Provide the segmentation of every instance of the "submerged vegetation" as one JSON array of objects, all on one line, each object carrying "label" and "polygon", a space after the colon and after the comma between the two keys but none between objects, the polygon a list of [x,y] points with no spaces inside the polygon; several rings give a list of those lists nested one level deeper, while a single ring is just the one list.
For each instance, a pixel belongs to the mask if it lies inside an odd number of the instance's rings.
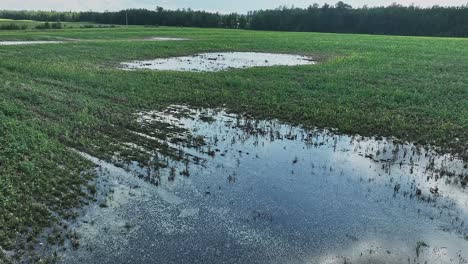
[{"label": "submerged vegetation", "polygon": [[424,248],[429,247],[426,243],[422,241],[418,241],[416,247],[416,253],[417,257],[419,257],[423,249]]},{"label": "submerged vegetation", "polygon": [[[313,252],[316,244],[335,249],[334,254],[341,256],[341,248],[355,247],[355,243],[385,232],[396,242],[390,247],[383,242],[378,248],[369,241],[361,250],[361,255],[344,252],[349,259],[373,263],[372,258],[398,263],[409,258],[422,262],[440,258],[426,254],[444,247],[445,259],[463,255],[464,242],[459,244],[460,236],[468,231],[464,224],[468,219],[464,212],[467,207],[457,202],[465,193],[456,180],[460,176],[444,177],[437,170],[448,169],[455,175],[468,175],[458,161],[449,155],[441,156],[415,145],[394,143],[387,139],[376,140],[357,136],[337,135],[327,130],[299,128],[273,120],[261,120],[216,109],[196,108],[184,105],[172,105],[161,111],[144,111],[135,113],[135,117],[140,126],[128,128],[128,132],[138,137],[128,137],[120,144],[127,148],[127,153],[140,153],[139,157],[126,160],[127,155],[116,151],[110,163],[85,154],[81,155],[100,166],[97,170],[101,184],[97,184],[98,194],[109,194],[99,208],[95,205],[86,210],[86,215],[78,219],[85,223],[77,232],[83,234],[82,243],[94,249],[91,253],[84,248],[64,252],[64,263],[90,263],[104,259],[108,262],[124,262],[128,259],[142,263],[147,259],[157,259],[162,262],[174,255],[166,245],[179,244],[179,232],[188,240],[196,236],[195,242],[182,245],[185,255],[177,257],[177,262],[195,262],[202,257],[203,244],[217,239],[227,219],[231,232],[249,233],[254,230],[257,239],[242,242],[248,243],[239,257],[240,247],[234,242],[229,248],[215,246],[219,251],[216,263],[262,263],[266,259],[282,259],[301,258],[300,251]],[[125,253],[117,257],[109,252],[121,245],[105,242],[111,240],[125,245],[129,239],[135,247],[143,247],[154,237],[159,249],[147,253],[146,257]],[[329,224],[328,219],[346,219],[346,224],[334,226],[334,232],[324,234],[319,226]],[[314,253],[312,259],[292,263],[322,263],[316,260],[321,254]],[[343,238],[344,233],[347,237],[337,249],[335,243],[323,242]],[[138,210],[138,218],[126,218],[128,210]],[[299,233],[294,240],[282,239],[292,231]],[[273,237],[265,233],[264,224],[276,231]],[[382,209],[389,217],[371,217]],[[121,221],[108,221],[118,215],[124,216]],[[314,232],[321,232],[313,240],[308,239]],[[300,249],[290,244],[301,240]],[[90,219],[96,219],[99,223],[89,226]],[[290,225],[276,219],[288,218]],[[433,228],[440,225],[444,225],[444,231]],[[240,237],[230,234],[230,238],[236,241]],[[437,234],[445,234],[449,229],[449,238]],[[165,149],[156,142],[168,144]],[[271,199],[271,193],[282,199]],[[338,193],[329,200],[330,193]],[[392,256],[385,251],[392,248]],[[169,192],[171,199],[163,197]],[[155,231],[146,233],[147,227]],[[125,184],[115,179],[125,179]],[[128,234],[129,229],[134,229],[133,234]],[[432,246],[422,244],[422,239]],[[162,140],[161,131],[167,137]],[[338,210],[334,204],[341,204]],[[160,222],[170,223],[168,227]],[[402,233],[393,230],[407,230]]]},{"label": "submerged vegetation", "polygon": [[[255,117],[276,118],[289,123],[303,125],[307,127],[336,128],[343,133],[386,136],[437,147],[442,151],[468,158],[468,40],[462,39],[400,37],[307,33],[255,32],[241,30],[157,28],[132,27],[101,29],[73,29],[52,31],[0,32],[0,41],[13,40],[60,40],[64,39],[85,40],[53,45],[11,46],[0,48],[0,190],[0,262],[15,250],[17,258],[32,245],[37,245],[37,237],[45,227],[53,225],[64,238],[68,232],[59,219],[76,217],[72,209],[93,200],[92,174],[86,172],[90,165],[69,148],[73,148],[110,161],[116,152],[126,160],[148,162],[144,153],[124,147],[121,142],[138,142],[142,138],[128,131],[147,132],[134,121],[134,112],[141,110],[159,110],[173,103],[215,107],[224,106],[236,112],[246,112]],[[124,71],[119,68],[120,62],[186,55],[216,51],[245,51],[299,54],[319,59],[321,64],[292,67],[257,68],[211,73],[187,73],[164,71]],[[157,35],[186,38],[191,41],[158,42],[146,40]],[[177,158],[178,154],[155,140],[149,147],[166,150],[168,156]],[[150,127],[161,132],[151,136],[162,139],[167,139],[164,127]],[[46,241],[61,243],[61,239],[52,231]],[[287,163],[300,163],[299,159],[292,157]],[[189,177],[188,163],[182,174]],[[193,139],[195,145],[201,140]]]}]

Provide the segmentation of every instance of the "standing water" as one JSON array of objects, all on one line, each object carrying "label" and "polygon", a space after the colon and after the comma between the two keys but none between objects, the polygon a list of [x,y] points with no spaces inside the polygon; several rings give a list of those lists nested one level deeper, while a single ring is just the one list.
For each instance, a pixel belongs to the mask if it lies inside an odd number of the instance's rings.
[{"label": "standing water", "polygon": [[151,38],[146,38],[146,40],[153,41],[186,41],[190,39],[186,38],[170,37],[149,37]]},{"label": "standing water", "polygon": [[225,53],[207,53],[191,56],[158,59],[154,60],[138,61],[121,63],[124,69],[131,70],[141,69],[158,70],[185,71],[202,72],[214,72],[232,69],[241,69],[255,67],[280,66],[308,65],[317,63],[311,58],[306,56],[296,55],[247,52],[227,52]]},{"label": "standing water", "polygon": [[23,45],[27,45],[44,44],[58,44],[65,43],[62,41],[0,41],[0,46],[10,46]]},{"label": "standing water", "polygon": [[[441,156],[411,144],[400,144],[384,139],[379,140],[354,136],[338,135],[328,131],[303,129],[271,120],[257,120],[228,113],[222,110],[195,110],[182,106],[172,106],[162,112],[143,112],[136,115],[141,128],[159,127],[162,123],[173,129],[166,144],[185,158],[168,158],[161,149],[148,149],[143,145],[125,143],[131,148],[152,153],[151,161],[145,166],[137,162],[115,165],[120,161],[117,153],[113,165],[81,152],[81,155],[99,165],[98,191],[106,198],[104,204],[90,206],[75,228],[80,237],[80,248],[59,253],[61,263],[372,263],[467,263],[468,251],[468,193],[465,189],[468,172],[463,162],[451,156]],[[133,132],[137,136],[149,141],[159,141],[156,130],[145,133]]]}]

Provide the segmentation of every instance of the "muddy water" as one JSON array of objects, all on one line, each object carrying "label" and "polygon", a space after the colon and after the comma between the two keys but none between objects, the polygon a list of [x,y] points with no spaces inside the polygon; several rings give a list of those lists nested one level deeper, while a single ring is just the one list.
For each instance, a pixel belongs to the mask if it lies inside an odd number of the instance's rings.
[{"label": "muddy water", "polygon": [[56,44],[65,43],[62,41],[0,41],[0,46],[4,46],[21,45],[27,45],[44,44]]},{"label": "muddy water", "polygon": [[[163,162],[166,166],[142,166],[136,162],[117,167],[83,153],[80,154],[99,165],[98,191],[105,199],[104,203],[90,206],[75,228],[80,236],[80,248],[59,253],[62,263],[423,263],[467,263],[468,243],[464,237],[468,232],[468,192],[463,187],[468,174],[464,163],[450,156],[441,156],[409,144],[401,145],[385,139],[380,140],[332,134],[328,131],[308,130],[271,121],[261,121],[213,110],[193,110],[179,106],[174,106],[163,112],[143,112],[136,116],[142,127],[149,127],[157,123],[169,123],[174,130],[168,144],[189,158],[178,161],[165,157],[160,149],[149,150],[153,153],[152,164]],[[154,134],[134,132],[146,140],[158,140]],[[177,143],[185,137],[205,144],[191,144]],[[128,146],[137,149],[146,148],[126,142]],[[114,164],[119,159],[116,153]]]},{"label": "muddy water", "polygon": [[261,53],[249,52],[228,52],[226,53],[206,53],[193,56],[180,57],[141,61],[126,62],[121,64],[124,69],[131,70],[141,69],[158,70],[184,71],[203,72],[213,72],[231,69],[241,69],[255,67],[282,66],[307,65],[316,63],[312,58],[305,56],[282,54]]}]

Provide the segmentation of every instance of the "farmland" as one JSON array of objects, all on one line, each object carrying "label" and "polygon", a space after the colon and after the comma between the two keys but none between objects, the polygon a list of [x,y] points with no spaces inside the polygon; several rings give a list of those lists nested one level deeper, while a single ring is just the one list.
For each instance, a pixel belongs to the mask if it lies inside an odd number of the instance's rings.
[{"label": "farmland", "polygon": [[[112,153],[123,153],[124,159],[142,161],[146,159],[141,153],[124,152],[118,143],[137,140],[126,132],[137,128],[133,113],[145,110],[161,110],[173,104],[209,108],[224,107],[236,114],[246,113],[257,119],[277,119],[288,124],[312,128],[330,128],[340,134],[397,138],[399,141],[434,147],[439,153],[454,155],[466,161],[468,154],[468,39],[312,33],[261,32],[237,30],[163,27],[152,28],[132,26],[113,28],[70,28],[59,30],[0,31],[0,41],[59,40],[65,43],[0,47],[0,250],[0,262],[7,251],[30,252],[46,227],[50,227],[64,219],[74,219],[77,215],[76,209],[93,202],[93,165],[71,149],[83,152],[107,161],[112,161]],[[227,52],[232,51],[281,53],[305,55],[316,59],[318,64],[289,67],[266,67],[205,73],[165,71],[123,71],[120,66],[121,62],[183,56],[207,52]],[[185,38],[189,41],[150,41],[146,38],[159,36]],[[62,239],[52,231],[46,241],[52,244]]]}]

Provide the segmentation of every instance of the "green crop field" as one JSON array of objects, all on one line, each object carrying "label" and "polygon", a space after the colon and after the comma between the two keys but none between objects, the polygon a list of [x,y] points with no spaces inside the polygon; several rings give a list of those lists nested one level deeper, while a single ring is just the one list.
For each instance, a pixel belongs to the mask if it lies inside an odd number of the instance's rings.
[{"label": "green crop field", "polygon": [[[71,29],[42,31],[0,31],[0,41],[13,40],[74,40],[62,44],[46,45],[0,46],[0,249],[0,263],[3,257],[1,251],[27,251],[30,245],[24,241],[34,242],[41,231],[61,218],[74,218],[74,209],[86,202],[87,192],[83,186],[94,189],[88,182],[93,177],[83,172],[92,167],[69,148],[75,148],[108,160],[116,142],[129,139],[125,129],[134,126],[134,112],[143,109],[160,109],[170,104],[184,104],[213,107],[224,106],[235,112],[245,112],[260,118],[276,118],[289,123],[322,128],[336,128],[340,133],[396,137],[401,140],[438,147],[443,152],[468,157],[468,39],[304,33],[265,32],[217,29],[120,27],[122,28]],[[120,62],[192,54],[209,51],[252,51],[311,55],[319,60],[319,64],[306,66],[258,68],[210,73],[198,73],[159,71],[124,71],[118,68]],[[183,37],[191,40],[168,42],[146,41],[145,38],[157,36]]]}]

